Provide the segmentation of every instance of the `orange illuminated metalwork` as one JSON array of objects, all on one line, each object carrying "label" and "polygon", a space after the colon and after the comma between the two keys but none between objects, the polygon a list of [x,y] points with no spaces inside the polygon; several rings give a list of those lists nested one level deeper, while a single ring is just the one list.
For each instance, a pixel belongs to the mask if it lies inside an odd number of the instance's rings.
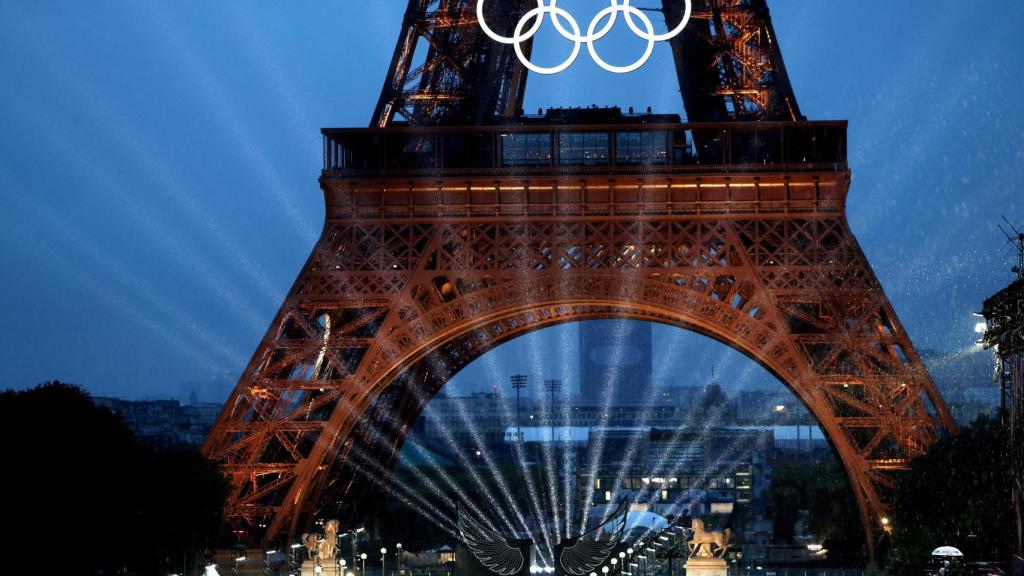
[{"label": "orange illuminated metalwork", "polygon": [[[786,78],[764,1],[697,1],[695,22],[678,41],[720,69],[712,80],[700,66],[678,63],[691,124],[676,117],[622,113],[616,109],[554,110],[536,118],[517,114],[524,78],[517,62],[486,52],[484,72],[445,74],[442,38],[464,38],[483,50],[468,13],[474,3],[412,1],[373,128],[324,130],[324,169],[320,180],[327,211],[323,234],[237,385],[204,448],[232,477],[227,516],[250,540],[269,540],[303,531],[321,511],[359,505],[358,465],[389,466],[416,416],[450,376],[490,349],[527,332],[565,322],[612,317],[652,321],[696,331],[730,345],[764,366],[803,400],[828,436],[850,477],[871,544],[882,531],[888,493],[907,460],[956,426],[846,222],[845,205],[851,177],[846,160],[846,123],[803,121]],[[403,90],[416,35],[443,28],[429,45],[431,70],[417,72],[419,78],[459,78],[459,88],[422,81],[415,90]],[[729,40],[707,43],[709,30],[729,30]],[[448,93],[453,97],[432,101],[413,93]],[[446,16],[424,16],[431,4]],[[683,3],[665,0],[668,15]],[[503,82],[477,83],[496,74]],[[408,122],[392,121],[399,108]]]}]

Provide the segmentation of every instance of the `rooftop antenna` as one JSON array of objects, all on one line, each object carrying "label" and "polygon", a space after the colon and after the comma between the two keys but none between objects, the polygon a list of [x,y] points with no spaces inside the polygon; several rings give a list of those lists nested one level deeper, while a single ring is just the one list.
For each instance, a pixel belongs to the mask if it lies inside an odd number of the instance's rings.
[{"label": "rooftop antenna", "polygon": [[1012,246],[1017,252],[1017,264],[1012,269],[1018,280],[1024,279],[1024,233],[1016,227],[1003,215],[1002,219],[1010,231],[1004,229],[1002,224],[997,225],[1001,232],[1006,236],[1008,246]]}]

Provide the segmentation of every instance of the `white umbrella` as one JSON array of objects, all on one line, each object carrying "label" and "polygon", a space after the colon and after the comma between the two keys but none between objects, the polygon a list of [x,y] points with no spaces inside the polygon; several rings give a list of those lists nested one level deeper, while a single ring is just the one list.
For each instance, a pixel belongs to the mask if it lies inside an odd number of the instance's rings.
[{"label": "white umbrella", "polygon": [[963,557],[962,552],[958,549],[954,547],[950,546],[942,546],[937,548],[932,552],[932,556],[949,557]]}]

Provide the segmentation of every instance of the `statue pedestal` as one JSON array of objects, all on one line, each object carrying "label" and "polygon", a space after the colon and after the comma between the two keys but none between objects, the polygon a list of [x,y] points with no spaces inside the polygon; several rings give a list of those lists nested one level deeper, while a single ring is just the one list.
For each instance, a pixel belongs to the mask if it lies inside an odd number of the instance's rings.
[{"label": "statue pedestal", "polygon": [[726,561],[722,558],[704,557],[691,557],[685,566],[686,576],[727,576],[728,568]]},{"label": "statue pedestal", "polygon": [[318,572],[317,567],[317,562],[314,560],[305,560],[300,567],[300,576],[342,576],[344,573],[340,566],[332,561],[321,564]]}]

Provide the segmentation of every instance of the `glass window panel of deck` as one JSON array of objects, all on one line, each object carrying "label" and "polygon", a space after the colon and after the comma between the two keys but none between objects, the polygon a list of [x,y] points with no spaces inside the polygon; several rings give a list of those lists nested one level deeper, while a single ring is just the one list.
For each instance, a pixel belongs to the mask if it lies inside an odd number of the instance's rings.
[{"label": "glass window panel of deck", "polygon": [[588,166],[607,165],[609,161],[609,137],[607,132],[564,132],[559,135],[559,164],[563,166]]},{"label": "glass window panel of deck", "polygon": [[551,133],[507,133],[500,136],[502,165],[506,167],[523,166],[546,166],[551,164],[552,154],[551,146],[552,138]]},{"label": "glass window panel of deck", "polygon": [[668,156],[667,149],[667,133],[655,131],[651,132],[620,132],[616,134],[616,165],[653,165],[666,164]]}]

